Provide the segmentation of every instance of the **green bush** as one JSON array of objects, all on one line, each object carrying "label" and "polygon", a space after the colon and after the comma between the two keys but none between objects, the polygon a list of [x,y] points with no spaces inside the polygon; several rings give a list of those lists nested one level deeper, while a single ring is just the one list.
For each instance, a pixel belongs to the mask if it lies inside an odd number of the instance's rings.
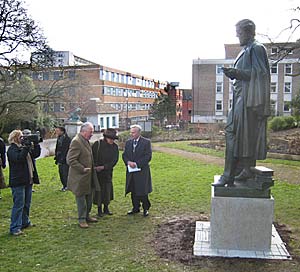
[{"label": "green bush", "polygon": [[296,123],[296,121],[294,117],[292,116],[278,116],[280,117],[275,117],[270,120],[269,123],[269,128],[273,130],[273,131],[277,131],[294,128]]}]

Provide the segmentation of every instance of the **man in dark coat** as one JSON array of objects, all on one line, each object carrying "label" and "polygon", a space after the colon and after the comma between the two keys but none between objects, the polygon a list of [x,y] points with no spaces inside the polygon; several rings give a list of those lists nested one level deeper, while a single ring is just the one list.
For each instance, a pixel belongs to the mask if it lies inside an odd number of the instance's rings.
[{"label": "man in dark coat", "polygon": [[270,72],[268,59],[265,47],[254,39],[255,35],[255,25],[251,20],[245,19],[238,22],[236,26],[236,33],[240,41],[240,45],[244,47],[238,56],[236,60],[233,68],[223,68],[225,75],[234,81],[233,105],[228,117],[226,129],[226,147],[224,172],[219,181],[212,185],[216,186],[234,185],[234,181],[244,181],[253,176],[250,168],[256,165],[256,160],[262,160],[266,158],[267,148],[266,130],[267,128],[267,118],[270,114]]},{"label": "man in dark coat", "polygon": [[140,212],[140,203],[142,203],[143,211],[143,216],[148,216],[151,204],[147,195],[152,192],[152,185],[150,169],[149,163],[152,157],[151,141],[141,136],[141,127],[138,125],[132,125],[130,129],[130,133],[132,138],[126,142],[124,151],[122,157],[127,169],[126,172],[126,182],[125,195],[131,191],[131,196],[133,208],[127,213],[130,215]]},{"label": "man in dark coat", "polygon": [[70,137],[68,136],[64,127],[60,126],[55,128],[55,132],[57,137],[57,139],[55,151],[55,156],[54,158],[55,162],[58,166],[60,179],[63,187],[62,187],[61,191],[66,191],[67,187],[67,182],[68,176],[69,166],[66,161],[66,157],[68,152],[71,141]]},{"label": "man in dark coat", "polygon": [[[117,132],[114,128],[107,128],[103,133],[104,138],[97,141],[92,145],[92,149],[94,161],[94,167],[96,171],[100,187],[100,191],[94,191],[94,196],[93,201],[98,207],[98,215],[100,218],[103,214],[112,215],[112,213],[109,209],[109,205],[111,200],[113,200],[113,185],[112,181],[113,175],[113,167],[117,164],[119,157],[119,152],[118,147],[114,140],[118,139]],[[103,204],[103,210],[101,209]]]},{"label": "man in dark coat", "polygon": [[[0,189],[2,189],[6,188],[6,186],[2,169],[4,169],[6,166],[6,147],[3,139],[0,136]],[[1,200],[1,196],[0,194],[0,198]]]}]

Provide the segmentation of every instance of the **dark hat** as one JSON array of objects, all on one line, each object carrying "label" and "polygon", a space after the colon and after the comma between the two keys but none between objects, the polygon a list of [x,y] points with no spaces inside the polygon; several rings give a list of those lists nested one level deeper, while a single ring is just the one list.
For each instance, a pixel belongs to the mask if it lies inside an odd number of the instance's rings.
[{"label": "dark hat", "polygon": [[117,132],[115,129],[110,128],[106,129],[103,133],[103,136],[107,138],[114,139],[118,139]]}]

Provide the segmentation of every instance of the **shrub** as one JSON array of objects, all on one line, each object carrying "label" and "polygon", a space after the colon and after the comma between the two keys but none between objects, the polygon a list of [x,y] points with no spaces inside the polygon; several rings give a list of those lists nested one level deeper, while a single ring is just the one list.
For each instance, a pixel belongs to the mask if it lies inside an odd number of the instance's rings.
[{"label": "shrub", "polygon": [[274,131],[278,131],[281,130],[290,129],[295,127],[295,121],[294,117],[290,116],[281,116],[279,117],[275,117],[270,120],[268,125],[270,126],[268,127]]}]

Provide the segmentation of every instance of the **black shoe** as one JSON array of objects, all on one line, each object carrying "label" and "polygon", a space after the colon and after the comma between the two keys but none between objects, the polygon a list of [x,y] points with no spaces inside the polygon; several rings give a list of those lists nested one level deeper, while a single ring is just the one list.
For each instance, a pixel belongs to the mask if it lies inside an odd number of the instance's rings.
[{"label": "black shoe", "polygon": [[133,209],[129,211],[128,210],[127,215],[132,215],[140,212],[140,210],[133,210]]},{"label": "black shoe", "polygon": [[104,206],[104,210],[103,213],[107,215],[113,215],[113,213],[109,211],[109,210],[108,206]]},{"label": "black shoe", "polygon": [[149,211],[148,210],[144,210],[143,213],[144,218],[145,217],[149,216]]},{"label": "black shoe", "polygon": [[101,206],[97,208],[99,209],[98,210],[97,217],[103,217],[103,214]]}]

